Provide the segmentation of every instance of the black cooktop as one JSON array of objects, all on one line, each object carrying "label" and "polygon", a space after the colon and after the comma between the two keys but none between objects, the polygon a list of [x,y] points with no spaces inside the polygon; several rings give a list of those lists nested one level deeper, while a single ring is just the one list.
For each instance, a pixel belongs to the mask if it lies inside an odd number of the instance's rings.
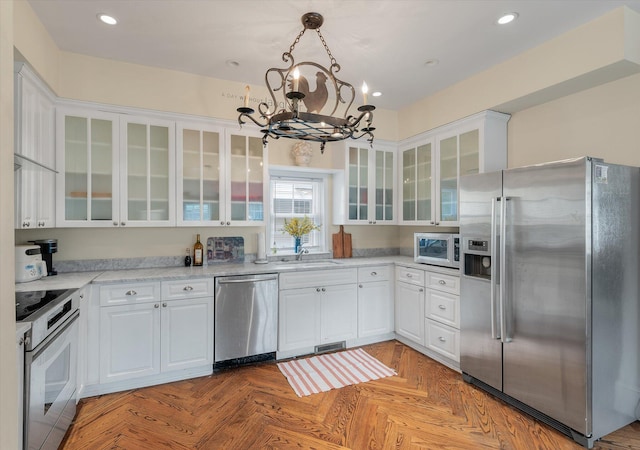
[{"label": "black cooktop", "polygon": [[23,321],[35,312],[55,300],[69,291],[70,290],[65,289],[60,290],[49,290],[21,292],[15,292],[16,306],[16,321]]}]

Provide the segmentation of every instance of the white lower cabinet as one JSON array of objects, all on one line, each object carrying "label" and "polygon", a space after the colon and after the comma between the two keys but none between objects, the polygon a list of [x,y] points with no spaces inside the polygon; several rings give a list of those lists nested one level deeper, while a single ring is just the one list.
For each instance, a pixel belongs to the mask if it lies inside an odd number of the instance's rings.
[{"label": "white lower cabinet", "polygon": [[436,268],[423,270],[410,267],[397,266],[396,271],[395,319],[396,333],[402,341],[429,356],[455,369],[459,369],[459,325],[460,321],[459,310],[459,275],[453,270]]},{"label": "white lower cabinet", "polygon": [[358,268],[358,337],[361,338],[384,335],[388,333],[392,333],[394,329],[394,303],[392,273],[393,266],[376,266],[372,267],[364,267]]},{"label": "white lower cabinet", "polygon": [[395,315],[396,333],[409,339],[417,344],[424,345],[424,303],[425,295],[423,287],[417,286],[404,282],[397,282],[396,286]]},{"label": "white lower cabinet", "polygon": [[100,327],[99,348],[99,383],[104,384],[202,367],[213,367],[213,278],[198,280],[189,280],[101,286],[99,322]]},{"label": "white lower cabinet", "polygon": [[357,338],[357,317],[358,313],[357,290],[357,269],[331,269],[312,272],[284,273],[280,275],[279,310],[279,329],[278,358],[313,352],[316,345],[328,344]]}]

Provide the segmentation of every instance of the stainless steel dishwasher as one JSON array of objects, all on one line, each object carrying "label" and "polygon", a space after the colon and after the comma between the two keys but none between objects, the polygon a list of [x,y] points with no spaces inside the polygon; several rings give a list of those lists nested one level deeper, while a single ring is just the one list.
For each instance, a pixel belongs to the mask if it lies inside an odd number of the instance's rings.
[{"label": "stainless steel dishwasher", "polygon": [[277,348],[278,294],[278,274],[258,274],[237,276],[215,277],[215,291],[214,366],[219,367],[263,360],[274,359]]}]

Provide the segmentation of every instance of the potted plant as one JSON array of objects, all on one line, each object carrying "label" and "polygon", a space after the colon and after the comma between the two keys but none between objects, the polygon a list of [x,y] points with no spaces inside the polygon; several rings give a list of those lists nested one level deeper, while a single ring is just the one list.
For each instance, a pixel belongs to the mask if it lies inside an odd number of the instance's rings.
[{"label": "potted plant", "polygon": [[308,216],[304,216],[302,219],[295,217],[288,221],[285,218],[284,222],[283,231],[294,237],[294,250],[296,254],[299,252],[301,245],[301,238],[312,231],[320,229],[320,226],[313,223],[313,222]]}]

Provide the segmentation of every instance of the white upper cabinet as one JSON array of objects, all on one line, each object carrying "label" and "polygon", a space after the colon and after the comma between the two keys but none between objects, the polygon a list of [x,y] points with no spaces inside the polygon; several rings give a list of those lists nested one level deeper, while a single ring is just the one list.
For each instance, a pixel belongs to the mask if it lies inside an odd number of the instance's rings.
[{"label": "white upper cabinet", "polygon": [[493,111],[485,111],[403,141],[400,145],[400,166],[399,173],[402,185],[401,191],[400,224],[411,225],[458,226],[459,192],[459,177],[468,174],[493,171],[506,168],[507,158],[507,122],[511,116]]},{"label": "white upper cabinet", "polygon": [[258,225],[263,223],[266,193],[266,150],[263,146],[261,135],[234,131],[210,124],[193,122],[180,122],[177,126],[177,224],[183,226],[229,226]]},{"label": "white upper cabinet", "polygon": [[15,152],[16,156],[15,161],[19,167],[15,172],[15,228],[31,229],[36,228],[47,228],[55,226],[55,161],[55,97],[41,80],[25,65],[21,63],[15,66]]},{"label": "white upper cabinet", "polygon": [[105,112],[90,108],[59,107],[57,114],[57,149],[58,165],[63,171],[58,177],[58,208],[57,225],[62,227],[166,226],[175,225],[175,125],[172,121]]},{"label": "white upper cabinet", "polygon": [[344,171],[334,175],[334,224],[396,224],[396,196],[395,192],[396,166],[396,146],[389,143],[374,141],[373,145],[365,141],[350,141],[347,145],[345,153]]}]

